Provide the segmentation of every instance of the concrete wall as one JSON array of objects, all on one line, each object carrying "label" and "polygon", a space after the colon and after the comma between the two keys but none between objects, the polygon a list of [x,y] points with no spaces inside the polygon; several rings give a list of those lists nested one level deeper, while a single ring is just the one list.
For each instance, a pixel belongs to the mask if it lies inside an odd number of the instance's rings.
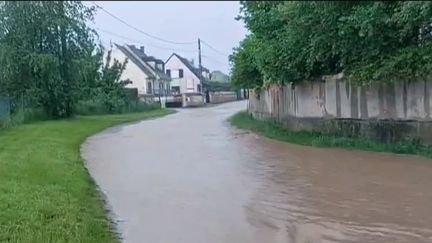
[{"label": "concrete wall", "polygon": [[[172,80],[170,84],[172,89],[173,86],[179,86],[180,88],[180,93],[190,93],[188,92],[194,93],[198,92],[197,84],[201,84],[201,83],[198,77],[185,66],[182,61],[177,58],[177,56],[173,55],[165,64],[165,70],[171,70],[171,76]],[[178,78],[178,71],[179,69],[183,69],[183,78]]]},{"label": "concrete wall", "polygon": [[[411,83],[404,81],[388,84],[383,83],[375,84],[369,87],[359,87],[345,80],[342,74],[326,77],[319,81],[302,83],[297,85],[273,86],[257,95],[250,93],[248,110],[258,118],[273,119],[281,122],[297,130],[305,129],[310,130],[328,130],[329,121],[335,120],[347,122],[348,120],[363,124],[363,130],[367,124],[375,123],[384,124],[409,124],[414,127],[412,133],[399,135],[408,136],[429,140],[432,135],[426,134],[419,134],[419,126],[428,126],[432,121],[432,102],[430,98],[432,91],[432,82],[420,81]],[[333,128],[339,126],[332,124]],[[327,124],[325,129],[323,124]]]},{"label": "concrete wall", "polygon": [[237,96],[236,92],[230,91],[227,91],[223,92],[210,92],[210,103],[216,104],[219,103],[228,102],[237,100]]},{"label": "concrete wall", "polygon": [[196,93],[188,93],[186,94],[182,94],[182,107],[194,107],[203,106],[205,103],[205,98],[202,94]]}]

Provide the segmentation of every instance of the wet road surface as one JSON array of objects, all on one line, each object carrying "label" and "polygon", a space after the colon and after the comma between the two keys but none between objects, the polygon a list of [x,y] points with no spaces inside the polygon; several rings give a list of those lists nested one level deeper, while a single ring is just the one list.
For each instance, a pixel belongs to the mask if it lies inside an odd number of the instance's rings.
[{"label": "wet road surface", "polygon": [[207,108],[185,109],[173,115],[110,129],[89,139],[82,148],[90,172],[105,194],[118,222],[118,227],[125,242],[175,243],[246,243],[291,242],[295,243],[336,242],[381,242],[385,243],[432,242],[432,161],[418,157],[333,149],[316,148],[289,144],[271,140],[231,128],[226,120],[229,116],[246,107],[246,102],[235,102]]}]

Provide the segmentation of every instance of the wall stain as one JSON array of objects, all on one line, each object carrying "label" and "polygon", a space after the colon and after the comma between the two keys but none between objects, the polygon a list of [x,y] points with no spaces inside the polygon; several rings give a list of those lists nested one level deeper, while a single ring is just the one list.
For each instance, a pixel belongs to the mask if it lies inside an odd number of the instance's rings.
[{"label": "wall stain", "polygon": [[395,118],[397,113],[396,108],[395,88],[395,85],[392,81],[392,83],[389,83],[385,84],[385,95],[386,101],[385,99],[386,105],[386,113],[387,111],[386,117],[391,118]]},{"label": "wall stain", "polygon": [[424,100],[423,98],[424,104],[424,109],[426,116],[426,118],[430,118],[430,96],[427,81],[425,80],[423,81],[424,85]]},{"label": "wall stain", "polygon": [[361,88],[360,86],[360,115],[362,119],[364,119],[368,118],[367,98],[366,89],[366,88],[362,86]]},{"label": "wall stain", "polygon": [[293,92],[295,104],[295,115],[297,115],[298,107],[298,102],[296,92],[295,85],[293,85]]},{"label": "wall stain", "polygon": [[384,95],[384,88],[382,83],[379,83],[378,87],[378,91],[379,111],[379,117],[385,117],[385,112]]},{"label": "wall stain", "polygon": [[407,82],[405,81],[404,80],[402,85],[403,87],[402,93],[403,103],[403,108],[404,118],[407,118]]},{"label": "wall stain", "polygon": [[346,81],[344,82],[345,84],[345,88],[347,99],[349,99],[351,94],[350,93],[350,82]]},{"label": "wall stain", "polygon": [[322,82],[322,80],[319,84],[319,92],[320,106],[323,110],[323,115],[325,116],[329,115],[328,114],[326,107],[326,97],[325,82]]},{"label": "wall stain", "polygon": [[357,118],[359,117],[358,106],[358,95],[357,86],[354,85],[349,82],[350,83],[346,82],[349,84],[350,88],[350,94],[351,92],[350,99],[350,104],[351,118]]},{"label": "wall stain", "polygon": [[336,83],[335,81],[336,87],[336,111],[337,115],[335,116],[340,117],[341,117],[341,102],[340,87],[340,83],[339,79],[336,79]]}]

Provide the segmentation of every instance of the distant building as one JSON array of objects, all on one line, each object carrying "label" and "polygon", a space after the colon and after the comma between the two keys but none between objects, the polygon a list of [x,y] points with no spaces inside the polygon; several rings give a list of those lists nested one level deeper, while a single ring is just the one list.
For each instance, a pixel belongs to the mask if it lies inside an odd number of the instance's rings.
[{"label": "distant building", "polygon": [[124,80],[128,79],[132,82],[125,87],[130,88],[137,88],[139,95],[147,94],[162,95],[170,94],[170,80],[169,76],[165,74],[165,65],[163,61],[152,56],[147,56],[142,45],[139,49],[133,45],[122,45],[114,44],[111,55],[112,59],[116,59],[121,62],[128,58],[128,62],[124,71],[120,79]]},{"label": "distant building", "polygon": [[210,73],[208,68],[202,67],[202,72],[200,76],[200,69],[194,66],[192,61],[190,61],[183,57],[175,53],[173,53],[167,60],[165,63],[165,69],[166,73],[171,79],[170,85],[172,93],[201,93],[203,83],[210,78]]},{"label": "distant building", "polygon": [[210,80],[211,76],[210,70],[204,67],[202,67],[202,76],[203,76],[205,80]]},{"label": "distant building", "polygon": [[219,82],[230,82],[230,77],[226,74],[220,71],[216,70],[216,71],[211,72],[210,77],[210,81]]}]

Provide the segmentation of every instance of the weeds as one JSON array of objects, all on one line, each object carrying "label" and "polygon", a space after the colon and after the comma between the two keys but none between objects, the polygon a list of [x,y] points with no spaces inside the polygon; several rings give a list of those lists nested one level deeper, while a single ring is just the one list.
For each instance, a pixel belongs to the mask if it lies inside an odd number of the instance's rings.
[{"label": "weeds", "polygon": [[383,143],[373,140],[365,138],[356,138],[342,137],[329,134],[324,134],[319,132],[299,131],[298,132],[289,130],[278,123],[270,121],[263,121],[255,119],[251,115],[246,112],[240,112],[230,118],[230,122],[232,125],[241,129],[249,130],[270,138],[282,141],[304,145],[320,147],[335,147],[380,152],[389,152],[403,154],[414,154],[428,157],[432,157],[432,147],[421,143],[418,139],[408,139],[395,143]]}]

